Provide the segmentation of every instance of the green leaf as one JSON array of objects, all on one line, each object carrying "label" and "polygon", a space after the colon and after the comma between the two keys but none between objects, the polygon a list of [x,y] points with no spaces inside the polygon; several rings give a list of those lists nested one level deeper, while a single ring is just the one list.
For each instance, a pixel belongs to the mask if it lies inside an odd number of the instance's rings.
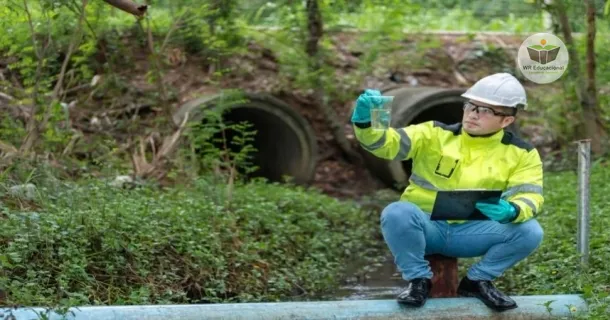
[{"label": "green leaf", "polygon": [[2,267],[11,268],[13,266],[10,262],[8,257],[4,254],[0,254],[0,264]]}]

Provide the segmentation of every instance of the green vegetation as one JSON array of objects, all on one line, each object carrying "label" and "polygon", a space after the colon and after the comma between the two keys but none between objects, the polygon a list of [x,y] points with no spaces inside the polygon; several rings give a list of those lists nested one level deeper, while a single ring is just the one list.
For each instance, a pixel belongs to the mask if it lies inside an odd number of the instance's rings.
[{"label": "green vegetation", "polygon": [[[427,1],[417,0],[411,1],[389,0],[383,1],[367,0],[355,1],[333,1],[329,3],[334,7],[328,12],[336,16],[328,21],[328,28],[348,27],[363,30],[376,30],[380,24],[386,23],[389,18],[402,24],[405,31],[479,31],[483,30],[497,32],[536,32],[544,29],[542,12],[537,10],[533,2],[519,1],[462,1]],[[242,5],[241,9],[250,24],[269,26],[283,25],[282,17],[292,10],[288,7],[279,5],[275,2],[254,0],[247,5]]]},{"label": "green vegetation", "polygon": [[[156,1],[141,21],[100,1],[88,3],[82,38],[70,60],[69,83],[65,85],[72,88],[87,85],[95,74],[105,74],[105,79],[96,95],[106,98],[108,106],[122,102],[115,96],[127,90],[131,68],[142,61],[141,57],[132,57],[134,51],[146,51],[149,28],[152,35],[155,54],[148,57],[162,61],[157,68],[150,67],[144,80],[153,83],[165,74],[174,49],[196,58],[201,68],[211,70],[212,77],[200,80],[205,84],[214,85],[227,73],[236,72],[227,61],[228,57],[246,53],[248,41],[253,41],[273,51],[278,60],[283,89],[294,90],[311,87],[311,83],[323,82],[330,103],[342,104],[353,97],[351,89],[357,90],[366,76],[400,68],[416,69],[439,67],[428,59],[430,53],[445,49],[440,41],[422,40],[409,55],[395,53],[405,47],[404,41],[412,37],[403,33],[437,30],[469,32],[472,38],[477,31],[497,31],[518,33],[523,35],[546,30],[543,24],[545,12],[539,8],[539,1],[467,1],[449,0],[432,3],[428,1],[370,0],[321,2],[325,30],[329,31],[321,40],[321,53],[330,61],[337,57],[335,43],[327,36],[341,30],[368,30],[349,49],[363,53],[359,68],[345,75],[345,81],[336,79],[335,66],[325,65],[317,72],[303,72],[308,65],[303,49],[306,34],[304,9],[298,4],[264,1],[227,1],[227,8],[217,8],[214,1],[193,2],[188,0]],[[13,88],[7,92],[24,104],[29,103],[36,83],[40,92],[51,92],[61,67],[63,55],[68,49],[78,18],[78,6],[74,1],[32,2],[29,6],[35,31],[40,39],[51,38],[39,76],[36,52],[47,43],[39,40],[34,47],[27,17],[20,2],[0,0],[0,28],[7,31],[0,34],[0,55],[13,58],[3,60],[13,77],[25,87],[23,91]],[[556,82],[559,92],[551,97],[544,96],[550,86],[531,88],[531,110],[537,114],[533,121],[547,128],[561,143],[575,139],[578,134],[573,127],[580,127],[579,100],[568,75]],[[597,64],[595,74],[597,79],[602,120],[609,121],[607,85],[610,81],[610,37],[604,36],[610,29],[603,5],[598,6],[596,48]],[[586,32],[583,2],[566,1],[570,7],[568,12],[573,31]],[[52,126],[43,130],[42,138],[57,148],[69,143],[72,133]],[[24,136],[23,127],[1,118],[2,128],[12,128],[2,135],[2,140],[18,147],[20,137]],[[168,86],[165,99],[157,91],[150,97],[163,105],[175,103],[179,89]],[[581,71],[585,70],[585,36],[575,36],[576,48],[580,56]],[[493,56],[500,48],[486,43],[479,48],[481,57]],[[53,114],[49,121],[56,123],[63,115],[60,104],[54,103],[49,108]],[[562,36],[554,19],[554,34]],[[261,30],[260,27],[278,27],[275,31]],[[500,64],[491,59],[491,64],[500,68]],[[512,60],[509,71],[515,72]]]},{"label": "green vegetation", "polygon": [[[346,263],[364,253],[375,257],[380,245],[376,211],[363,208],[353,201],[342,201],[323,194],[318,190],[286,183],[271,183],[261,178],[243,179],[254,167],[249,162],[253,151],[250,125],[242,123],[224,123],[219,112],[207,112],[203,123],[192,126],[186,135],[188,139],[175,156],[176,167],[168,173],[169,187],[149,179],[119,183],[109,178],[120,172],[123,165],[115,159],[105,164],[82,168],[76,179],[58,179],[67,170],[34,160],[15,163],[5,169],[0,176],[0,305],[53,306],[179,303],[202,303],[315,299],[331,292],[340,284]],[[230,138],[220,132],[234,131]],[[31,183],[32,189],[18,187],[27,185]]]},{"label": "green vegetation", "polygon": [[118,189],[96,179],[88,179],[73,183],[56,181],[39,188],[35,210],[19,210],[13,207],[21,200],[7,197],[14,205],[2,207],[0,235],[0,286],[10,294],[3,304],[31,305],[135,304],[168,303],[270,301],[313,298],[336,287],[343,271],[345,260],[355,254],[370,254],[377,246],[377,217],[374,212],[360,209],[355,203],[341,201],[301,187],[272,184],[256,181],[236,184],[229,206],[223,184],[211,178],[201,177],[188,184],[164,190],[154,186],[142,186],[131,189]]}]

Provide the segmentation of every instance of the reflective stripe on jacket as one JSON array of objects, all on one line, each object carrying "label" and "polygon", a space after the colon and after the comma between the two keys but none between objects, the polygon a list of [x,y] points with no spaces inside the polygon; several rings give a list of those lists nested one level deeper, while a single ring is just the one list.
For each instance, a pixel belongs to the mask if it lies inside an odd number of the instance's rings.
[{"label": "reflective stripe on jacket", "polygon": [[[503,189],[502,198],[515,204],[519,210],[518,214],[513,222],[517,223],[529,220],[540,211],[544,201],[543,194],[543,167],[538,151],[532,146],[504,129],[488,137],[473,137],[464,132],[460,123],[449,125],[436,121],[430,121],[401,128],[391,128],[387,130],[379,130],[354,126],[356,136],[363,148],[380,158],[403,161],[413,159],[412,173],[407,187],[400,199],[414,203],[427,213],[432,212],[437,190],[472,189]],[[464,222],[455,220],[450,222]]]}]

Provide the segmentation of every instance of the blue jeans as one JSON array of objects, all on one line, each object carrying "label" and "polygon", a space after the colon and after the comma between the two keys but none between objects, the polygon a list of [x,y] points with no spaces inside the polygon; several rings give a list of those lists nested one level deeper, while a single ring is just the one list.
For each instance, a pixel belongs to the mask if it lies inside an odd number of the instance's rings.
[{"label": "blue jeans", "polygon": [[504,273],[508,269],[531,254],[541,244],[543,237],[543,231],[539,223],[534,219],[521,223],[514,223],[502,224],[491,220],[477,221],[470,221],[460,224],[450,224],[445,221],[431,221],[429,215],[410,202],[400,201],[389,204],[381,213],[381,229],[384,238],[404,279],[409,280],[416,278],[432,278],[432,272],[424,255],[437,254],[453,257],[475,257],[484,256],[481,260],[470,267],[466,276],[472,280],[493,280]]}]

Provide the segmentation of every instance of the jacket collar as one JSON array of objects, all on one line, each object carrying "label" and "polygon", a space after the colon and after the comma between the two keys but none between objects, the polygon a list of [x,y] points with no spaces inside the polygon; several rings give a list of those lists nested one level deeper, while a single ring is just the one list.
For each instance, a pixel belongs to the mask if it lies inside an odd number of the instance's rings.
[{"label": "jacket collar", "polygon": [[495,133],[483,136],[473,136],[469,134],[461,127],[461,134],[460,134],[462,142],[467,146],[473,146],[471,147],[482,146],[489,146],[495,144],[500,143],[504,135],[504,130],[500,130]]}]

